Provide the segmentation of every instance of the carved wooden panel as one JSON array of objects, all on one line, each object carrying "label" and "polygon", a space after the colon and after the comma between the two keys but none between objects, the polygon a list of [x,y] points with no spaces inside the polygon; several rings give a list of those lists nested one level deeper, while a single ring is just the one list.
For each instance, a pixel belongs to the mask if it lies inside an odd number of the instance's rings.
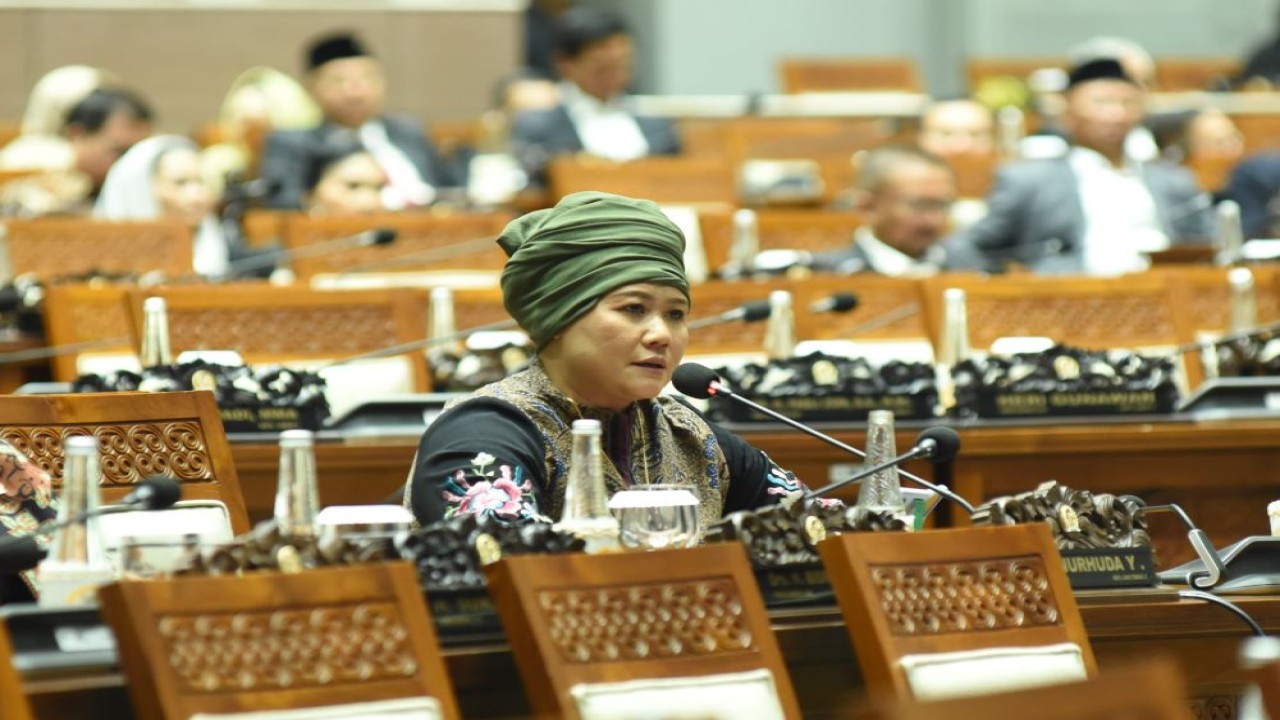
[{"label": "carved wooden panel", "polygon": [[973,347],[986,348],[996,339],[1005,336],[1047,336],[1059,341],[1090,347],[1131,347],[1137,342],[1174,342],[1175,328],[1171,310],[1161,295],[1102,295],[1025,298],[994,298],[977,295],[971,292],[968,299],[968,323]]},{"label": "carved wooden panel", "polygon": [[[1191,314],[1191,328],[1195,330],[1203,330],[1226,331],[1230,325],[1230,289],[1225,283],[1218,285],[1199,285],[1189,294],[1189,307]],[[1280,320],[1280,296],[1272,290],[1273,282],[1257,286],[1256,295],[1258,322],[1263,324]]]},{"label": "carved wooden panel", "polygon": [[[762,352],[764,348],[764,338],[768,320],[751,323],[737,321],[715,325],[690,331],[688,353],[737,352]],[[745,302],[747,298],[700,298],[696,296],[690,318],[694,320],[708,318],[733,309]],[[758,297],[753,299],[768,299],[768,289],[762,289]]]},{"label": "carved wooden panel", "polygon": [[[111,299],[103,297],[101,302],[72,302],[69,307],[71,328],[76,342],[107,340],[132,337],[131,323],[123,292],[117,296]],[[130,341],[126,340],[122,343],[127,345]]]},{"label": "carved wooden panel", "polygon": [[14,274],[32,273],[43,279],[86,275],[92,273],[116,274],[139,273],[158,270],[173,276],[188,274],[192,269],[192,232],[179,221],[113,222],[84,219],[51,218],[8,222],[5,240]]},{"label": "carved wooden panel", "polygon": [[362,683],[413,677],[419,668],[396,605],[390,601],[328,605],[312,608],[188,615],[171,613],[158,616],[158,630],[169,664],[184,685],[183,691],[192,693],[247,692]]},{"label": "carved wooden panel", "polygon": [[779,63],[785,93],[844,91],[897,91],[920,92],[921,82],[913,59],[904,57],[860,58],[794,58],[784,59]]},{"label": "carved wooden panel", "polygon": [[888,618],[893,634],[902,636],[973,632],[1035,626],[1059,626],[1062,622],[1041,557],[1034,555],[978,561],[908,565],[872,565],[871,572],[881,606]]},{"label": "carved wooden panel", "polygon": [[650,157],[623,163],[601,162],[597,160],[581,160],[571,157],[554,159],[548,166],[549,186],[553,197],[558,198],[577,191],[596,190],[649,199],[662,203],[736,203],[737,196],[731,164],[720,158],[684,157]]},{"label": "carved wooden panel", "polygon": [[197,418],[150,423],[113,423],[90,426],[76,425],[33,426],[7,425],[0,429],[0,438],[8,442],[56,479],[61,479],[63,470],[63,442],[69,436],[92,435],[98,440],[103,487],[131,486],[153,474],[168,474],[183,483],[215,482],[206,437]]},{"label": "carved wooden panel", "polygon": [[1190,702],[1191,713],[1195,720],[1235,720],[1238,715],[1238,697],[1231,695],[1214,695],[1210,696],[1193,697]]},{"label": "carved wooden panel", "polygon": [[815,333],[818,338],[833,339],[885,339],[928,338],[919,291],[916,286],[903,282],[891,287],[879,284],[863,292],[857,292],[859,303],[853,311],[845,313],[827,313],[814,318]]},{"label": "carved wooden panel", "polygon": [[615,662],[625,660],[654,660],[685,656],[702,656],[755,651],[755,640],[744,617],[743,602],[732,579],[725,577],[691,581],[617,587],[543,590],[536,595],[551,638],[565,663]]},{"label": "carved wooden panel", "polygon": [[395,229],[397,235],[393,243],[383,246],[349,248],[294,261],[294,269],[302,278],[319,273],[334,273],[369,265],[368,271],[434,271],[448,269],[479,269],[500,270],[505,263],[506,255],[495,243],[509,217],[500,214],[483,215],[419,216],[394,216],[372,219],[316,219],[299,216],[291,218],[286,235],[287,246],[295,249],[353,235],[371,228]]},{"label": "carved wooden panel", "polygon": [[344,355],[380,349],[400,342],[391,304],[380,305],[318,306],[298,306],[283,308],[253,307],[223,307],[193,308],[171,305],[168,310],[171,343],[175,353],[192,349],[233,349],[245,354],[321,354]]}]

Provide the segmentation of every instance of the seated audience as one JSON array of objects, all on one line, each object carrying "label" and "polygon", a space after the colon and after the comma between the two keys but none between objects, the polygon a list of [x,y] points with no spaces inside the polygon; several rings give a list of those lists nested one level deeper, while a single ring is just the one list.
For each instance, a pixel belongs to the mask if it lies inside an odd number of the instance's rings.
[{"label": "seated audience", "polygon": [[572,438],[569,429],[573,419],[599,419],[603,427],[604,475],[609,494],[635,484],[674,482],[695,486],[703,526],[729,512],[760,507],[801,491],[802,485],[763,453],[662,392],[681,360],[688,340],[689,286],[683,265],[684,236],[655,203],[602,193],[586,192],[566,196],[554,208],[532,212],[511,222],[497,240],[509,258],[500,278],[505,306],[538,347],[530,368],[485,387],[448,407],[423,435],[404,501],[424,524],[463,514],[482,514],[513,522],[543,517],[558,519],[562,512]]},{"label": "seated audience", "polygon": [[203,149],[201,155],[206,181],[215,197],[220,197],[228,177],[246,179],[256,174],[261,148],[258,144],[272,131],[313,128],[321,122],[321,111],[306,90],[293,78],[272,68],[259,66],[245,71],[233,83],[222,105],[217,125],[218,142]]},{"label": "seated audience", "polygon": [[988,155],[996,152],[994,116],[990,109],[975,100],[965,99],[935,101],[923,112],[918,143],[921,149],[938,157],[947,157],[955,155]]},{"label": "seated audience", "polygon": [[[0,441],[0,538],[32,535],[43,524],[57,519],[57,500],[52,490],[50,476],[6,441]],[[38,597],[37,579],[34,571],[24,571],[14,574],[0,574],[0,605],[16,602],[31,602]]]},{"label": "seated audience", "polygon": [[335,216],[372,214],[384,211],[381,195],[387,183],[386,175],[371,154],[359,143],[346,143],[323,148],[312,156],[307,172],[304,209],[312,215]]},{"label": "seated audience", "polygon": [[1235,201],[1240,207],[1242,228],[1246,238],[1280,238],[1280,152],[1269,151],[1252,155],[1241,162],[1231,171],[1224,194],[1225,198]]},{"label": "seated audience", "polygon": [[532,178],[542,181],[547,161],[559,155],[582,153],[614,161],[624,161],[652,155],[671,155],[679,152],[680,144],[673,122],[664,118],[639,117],[629,107],[626,94],[632,78],[633,42],[626,24],[619,16],[601,8],[584,6],[570,9],[560,16],[556,37],[556,64],[563,81],[560,85],[561,103],[553,109],[527,112],[516,117],[512,135],[518,157]]},{"label": "seated audience", "polygon": [[1137,163],[1125,152],[1126,140],[1143,115],[1142,90],[1117,61],[1104,58],[1078,66],[1070,72],[1063,122],[1071,142],[1071,151],[1064,157],[1016,162],[1001,167],[988,200],[989,214],[958,237],[959,246],[976,254],[986,264],[1020,263],[1037,272],[1112,275],[1143,269],[1148,265],[1144,253],[1179,244],[1207,241],[1214,234],[1213,220],[1207,197],[1200,194],[1193,177],[1185,169],[1165,163]]},{"label": "seated audience", "polygon": [[1273,90],[1280,82],[1280,22],[1277,22],[1277,29],[1272,31],[1271,36],[1249,54],[1240,73],[1234,80],[1243,90]]},{"label": "seated audience", "polygon": [[32,89],[23,117],[20,135],[0,150],[0,170],[64,170],[72,166],[73,158],[65,136],[67,118],[72,109],[96,89],[115,82],[116,78],[106,70],[82,65],[73,65],[57,68],[44,75]]},{"label": "seated audience", "polygon": [[865,271],[895,276],[920,276],[932,274],[950,266],[947,250],[939,243],[950,228],[950,211],[958,193],[953,170],[938,156],[917,148],[903,146],[879,148],[866,153],[859,166],[857,206],[866,215],[866,223],[856,231],[849,248],[813,256],[813,269],[846,274]]},{"label": "seated audience", "polygon": [[94,216],[106,220],[147,220],[161,218],[179,218],[192,228],[194,236],[193,269],[204,276],[221,276],[229,270],[230,250],[213,212],[214,200],[201,175],[197,145],[189,139],[181,136],[165,135],[150,138],[132,147],[110,171],[94,209]]},{"label": "seated audience", "polygon": [[273,207],[298,209],[302,207],[305,179],[310,155],[334,138],[360,141],[378,162],[389,179],[382,198],[386,209],[397,210],[428,205],[437,200],[438,188],[451,184],[452,178],[433,145],[416,122],[383,115],[386,90],[381,65],[353,35],[338,34],[320,38],[307,51],[307,85],[323,114],[323,122],[311,129],[275,131],[267,137],[262,160],[261,176],[278,189],[266,201]]}]

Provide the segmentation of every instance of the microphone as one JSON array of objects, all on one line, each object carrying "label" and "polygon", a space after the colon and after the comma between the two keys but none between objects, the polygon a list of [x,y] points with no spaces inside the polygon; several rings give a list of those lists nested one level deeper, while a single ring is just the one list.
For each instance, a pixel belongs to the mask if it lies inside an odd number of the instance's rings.
[{"label": "microphone", "polygon": [[1148,505],[1145,500],[1133,495],[1117,496],[1117,500],[1130,503],[1149,512],[1170,512],[1177,516],[1188,528],[1188,540],[1205,569],[1189,570],[1186,576],[1186,582],[1191,588],[1210,589],[1226,579],[1227,569],[1207,533],[1197,527],[1187,514],[1178,504]]},{"label": "microphone", "polygon": [[417,265],[480,253],[492,248],[496,241],[496,237],[484,237],[437,247],[354,265],[341,271],[338,276],[344,276],[349,274],[409,265]]},{"label": "microphone", "polygon": [[[950,461],[957,453],[961,443],[958,434],[949,427],[935,426],[926,429],[918,436],[915,445],[908,451],[883,463],[862,470],[843,480],[835,482],[817,490],[808,490],[805,495],[806,499],[813,499],[833,492],[839,489],[861,481],[883,470],[889,469],[912,459],[928,459],[936,463]],[[973,510],[972,505],[965,508],[972,514]]]},{"label": "microphone", "polygon": [[829,312],[842,313],[849,312],[857,308],[859,301],[858,296],[852,293],[836,293],[812,303],[809,308],[811,313],[816,314]]},{"label": "microphone", "polygon": [[325,255],[348,249],[388,245],[394,242],[398,235],[398,231],[391,228],[376,228],[354,234],[301,247],[258,254],[230,263],[224,278],[229,279],[234,278],[248,271],[274,267],[283,262],[291,262],[298,259]]},{"label": "microphone", "polygon": [[716,325],[739,321],[750,323],[767,319],[771,313],[771,306],[767,300],[760,300],[746,303],[740,306],[713,316],[688,323],[688,330],[695,330]]},{"label": "microphone", "polygon": [[316,368],[316,372],[358,361],[392,356],[441,344],[446,344],[465,339],[472,335],[477,333],[509,330],[518,327],[517,321],[511,319],[491,323],[436,337],[429,337],[383,348],[336,360]]},{"label": "microphone", "polygon": [[36,535],[47,535],[62,528],[81,523],[98,516],[138,510],[161,510],[170,507],[180,499],[182,491],[180,483],[172,477],[161,475],[152,475],[145,479],[118,504],[102,506],[88,513],[82,513],[62,520],[43,524],[31,535],[0,537],[0,573],[15,573],[36,568],[49,552],[37,542]]},{"label": "microphone", "polygon": [[[679,392],[693,398],[706,399],[715,396],[725,397],[747,406],[784,424],[845,452],[860,458],[866,458],[865,452],[735,393],[710,369],[697,363],[684,363],[673,372],[672,383]],[[971,514],[975,511],[972,504],[943,485],[937,484],[900,469],[900,475],[954,502]],[[939,450],[944,449],[944,441],[935,435],[929,437],[937,444]],[[956,448],[959,441],[957,435]]]}]

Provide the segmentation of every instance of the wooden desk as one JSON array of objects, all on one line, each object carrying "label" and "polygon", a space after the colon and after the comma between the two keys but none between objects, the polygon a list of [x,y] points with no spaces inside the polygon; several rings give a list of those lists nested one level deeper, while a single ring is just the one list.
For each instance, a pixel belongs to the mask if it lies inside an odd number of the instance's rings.
[{"label": "wooden desk", "polygon": [[[1224,720],[1235,717],[1235,696],[1244,681],[1235,667],[1238,644],[1248,635],[1244,625],[1225,610],[1196,601],[1138,601],[1103,604],[1082,603],[1081,611],[1101,670],[1156,653],[1169,655],[1179,660],[1199,709],[1196,716]],[[832,607],[771,612],[771,619],[806,718],[848,718],[858,716],[863,708],[861,681],[838,611]],[[504,642],[445,648],[446,660],[464,718],[527,718],[528,708],[515,664]],[[64,720],[95,718],[121,720],[130,717],[126,693],[119,675],[110,670],[92,675],[26,682],[38,718]],[[1270,633],[1280,632],[1280,597],[1236,599]]]},{"label": "wooden desk", "polygon": [[[1140,496],[1152,503],[1179,502],[1220,547],[1248,534],[1269,534],[1265,506],[1280,495],[1280,421],[1238,421],[1203,423],[1163,422],[1140,423],[958,427],[964,445],[954,465],[954,489],[976,504],[981,499],[1033,489],[1043,480],[1056,479],[1072,488]],[[383,440],[316,444],[321,503],[327,505],[381,502],[404,484],[418,439],[406,437]],[[831,465],[855,462],[842,452],[795,432],[774,426],[740,430],[745,439],[816,487],[829,479]],[[274,445],[233,443],[233,453],[250,517],[257,521],[271,516],[279,453]],[[1152,530],[1162,567],[1191,558],[1184,528],[1169,514],[1152,516]],[[823,429],[859,448],[866,443],[861,427],[839,426]],[[899,451],[908,449],[917,431],[904,429],[897,438]],[[911,463],[906,467],[928,478],[933,470],[927,463]]]}]

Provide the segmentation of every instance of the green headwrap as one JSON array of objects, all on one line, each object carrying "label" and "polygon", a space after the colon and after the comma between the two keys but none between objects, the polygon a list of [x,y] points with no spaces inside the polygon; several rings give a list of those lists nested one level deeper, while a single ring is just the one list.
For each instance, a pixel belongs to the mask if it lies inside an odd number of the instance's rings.
[{"label": "green headwrap", "polygon": [[592,309],[603,296],[624,285],[648,283],[677,287],[688,299],[690,291],[683,264],[684,237],[654,202],[598,192],[580,192],[566,196],[553,208],[532,212],[509,223],[497,241],[509,257],[501,276],[504,304],[509,314],[527,331],[539,349],[562,330]]}]

